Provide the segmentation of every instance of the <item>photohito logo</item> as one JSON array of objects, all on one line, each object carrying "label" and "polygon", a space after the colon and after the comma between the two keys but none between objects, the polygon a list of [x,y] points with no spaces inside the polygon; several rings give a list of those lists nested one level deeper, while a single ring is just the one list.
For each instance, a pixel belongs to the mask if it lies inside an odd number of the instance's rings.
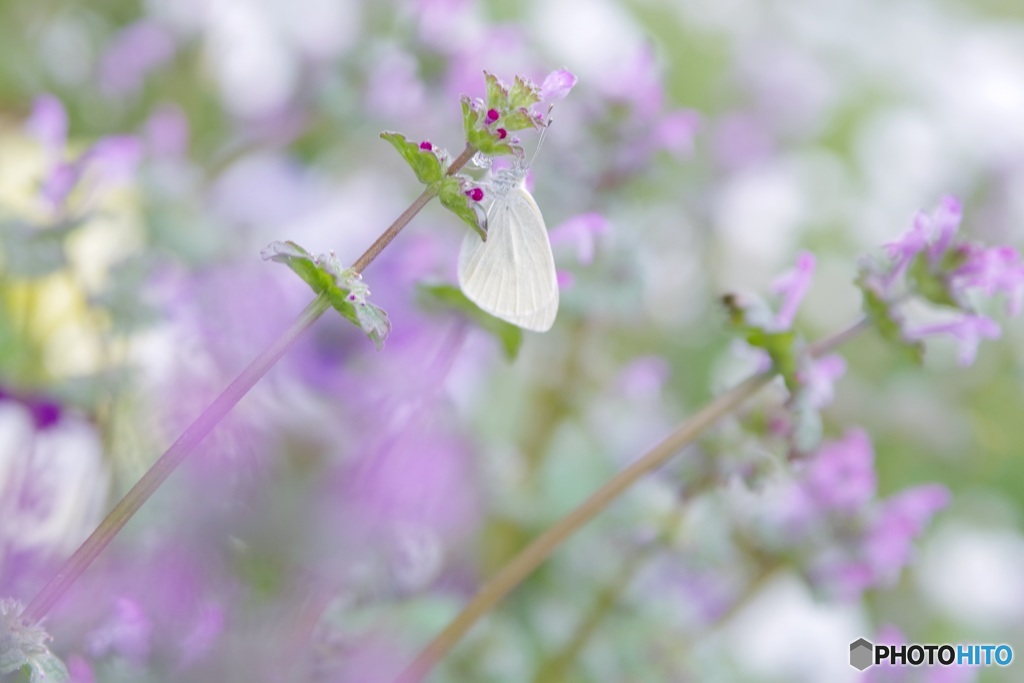
[{"label": "photohito logo", "polygon": [[993,665],[1006,666],[1013,661],[1013,649],[1007,644],[960,644],[956,645],[946,644],[874,645],[863,637],[850,644],[850,665],[862,672],[872,665],[887,663],[893,666],[911,666],[930,665],[989,666]]}]

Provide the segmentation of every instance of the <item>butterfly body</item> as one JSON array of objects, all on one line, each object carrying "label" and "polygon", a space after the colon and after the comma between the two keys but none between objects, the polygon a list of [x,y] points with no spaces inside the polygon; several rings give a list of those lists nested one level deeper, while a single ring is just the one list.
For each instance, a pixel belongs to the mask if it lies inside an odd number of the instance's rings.
[{"label": "butterfly body", "polygon": [[553,257],[544,219],[535,201],[525,186],[525,167],[518,166],[510,170],[500,172],[492,184],[494,197],[487,213],[487,238],[485,242],[474,233],[467,233],[461,248],[458,265],[459,284],[466,296],[484,311],[525,329],[540,332],[547,331],[554,324],[559,302],[559,294]]}]

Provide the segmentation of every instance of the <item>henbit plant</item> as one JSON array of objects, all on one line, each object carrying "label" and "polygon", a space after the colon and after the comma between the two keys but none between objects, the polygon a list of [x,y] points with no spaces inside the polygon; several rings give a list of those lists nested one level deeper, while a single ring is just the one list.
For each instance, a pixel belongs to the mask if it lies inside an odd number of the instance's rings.
[{"label": "henbit plant", "polygon": [[[59,680],[68,673],[44,644],[48,636],[38,625],[48,612],[103,551],[122,528],[212,430],[324,312],[332,308],[365,332],[380,351],[392,327],[384,310],[368,302],[370,289],[362,280],[362,273],[433,197],[485,238],[485,217],[477,205],[486,195],[473,179],[458,172],[478,154],[490,158],[504,155],[525,156],[520,139],[509,133],[546,127],[550,121],[538,105],[564,97],[574,86],[577,78],[565,69],[552,72],[540,86],[518,75],[510,87],[485,71],[486,99],[474,100],[464,95],[461,102],[466,146],[456,158],[427,141],[415,143],[399,133],[385,132],[380,135],[394,146],[426,189],[349,268],[343,268],[334,253],[315,257],[294,242],[274,242],[262,252],[263,259],[287,264],[317,295],[282,336],[251,362],[146,472],[23,610],[13,600],[3,603],[4,627],[0,634],[0,674],[27,668],[34,680]],[[52,162],[43,191],[54,206],[59,208],[84,175],[83,170],[95,157],[104,162],[126,156],[120,151],[126,147],[137,156],[137,146],[131,139],[105,139],[72,164]],[[423,290],[438,300],[484,321],[483,326],[493,331],[514,355],[522,338],[518,330],[481,312],[453,289]],[[43,97],[34,120],[43,137],[50,137],[53,147],[62,147],[67,124],[57,100]]]},{"label": "henbit plant", "polygon": [[[792,327],[795,313],[810,284],[815,260],[803,253],[794,269],[775,282],[781,302],[776,312],[756,298],[730,294],[724,301],[736,334],[761,356],[761,370],[714,400],[541,535],[496,573],[441,633],[396,678],[404,683],[423,679],[473,625],[574,533],[646,474],[654,470],[773,381],[782,399],[767,416],[739,417],[750,433],[785,444],[792,475],[784,505],[774,513],[772,533],[787,536],[784,551],[802,556],[809,579],[828,590],[854,592],[889,581],[908,560],[908,548],[933,513],[944,505],[948,494],[939,486],[911,488],[884,502],[876,500],[870,441],[854,430],[841,441],[822,444],[818,411],[831,400],[833,382],[844,371],[841,359],[830,352],[869,326],[919,360],[923,338],[946,333],[959,341],[961,363],[972,363],[980,339],[998,336],[998,324],[973,308],[977,296],[1007,295],[1011,314],[1018,313],[1024,290],[1024,268],[1016,251],[1007,247],[989,248],[957,240],[960,203],[947,197],[933,214],[920,214],[906,237],[888,246],[885,255],[864,261],[858,277],[866,317],[828,339],[808,345]],[[368,301],[369,291],[361,273],[433,197],[484,236],[478,202],[486,197],[485,188],[458,172],[477,155],[523,155],[521,143],[509,132],[546,125],[536,105],[567,93],[576,81],[565,70],[554,72],[540,89],[520,77],[509,88],[487,73],[487,101],[462,100],[466,147],[454,160],[429,142],[415,143],[396,133],[383,133],[427,188],[349,269],[332,254],[315,257],[293,242],[273,243],[264,252],[264,258],[288,264],[317,294],[289,329],[241,373],[189,427],[116,506],[97,529],[23,610],[12,602],[3,602],[3,630],[0,634],[0,672],[26,668],[34,680],[60,680],[68,673],[45,645],[47,635],[37,624],[136,512],[199,443],[312,324],[330,307],[363,330],[380,349],[391,330],[386,313]],[[441,286],[422,290],[437,304],[453,306],[495,333],[513,356],[521,338],[519,331],[478,311],[453,288]],[[902,310],[912,298],[945,310],[948,320],[927,326],[905,323]],[[690,491],[719,486],[735,476],[751,476],[724,466],[690,484]],[[844,529],[841,543],[821,547],[819,526]]]}]

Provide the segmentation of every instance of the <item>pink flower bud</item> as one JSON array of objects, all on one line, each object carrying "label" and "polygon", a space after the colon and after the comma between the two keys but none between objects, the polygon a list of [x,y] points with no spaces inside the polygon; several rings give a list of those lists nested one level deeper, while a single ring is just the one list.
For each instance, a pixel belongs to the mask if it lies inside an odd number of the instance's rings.
[{"label": "pink flower bud", "polygon": [[498,135],[499,139],[505,139],[507,135],[507,130],[503,128],[498,128],[496,131]]},{"label": "pink flower bud", "polygon": [[478,188],[474,188],[465,192],[467,196],[474,201],[478,202],[482,200],[484,196],[482,189]]},{"label": "pink flower bud", "polygon": [[492,108],[488,110],[486,116],[488,123],[493,123],[498,119],[500,115],[497,110]]},{"label": "pink flower bud", "polygon": [[422,141],[419,146],[420,149],[428,151],[431,151],[433,148],[432,144],[428,141]]}]

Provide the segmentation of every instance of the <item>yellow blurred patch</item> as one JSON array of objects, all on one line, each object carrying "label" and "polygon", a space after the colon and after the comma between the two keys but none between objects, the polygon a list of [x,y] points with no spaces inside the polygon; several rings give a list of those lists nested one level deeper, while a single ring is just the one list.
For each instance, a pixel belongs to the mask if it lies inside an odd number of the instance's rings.
[{"label": "yellow blurred patch", "polygon": [[[133,186],[104,190],[99,202],[89,210],[90,218],[70,235],[64,244],[68,267],[45,277],[30,279],[10,279],[0,272],[0,289],[14,318],[23,322],[26,343],[36,344],[40,350],[47,374],[56,377],[90,374],[100,370],[103,364],[105,331],[109,329],[109,320],[105,312],[90,308],[87,297],[102,290],[108,283],[111,267],[145,246],[139,216],[138,194]],[[42,148],[22,133],[19,127],[0,122],[0,215],[19,218],[42,225],[54,220],[39,197],[39,186],[45,170]],[[70,204],[74,207],[78,197],[72,196]]]}]

